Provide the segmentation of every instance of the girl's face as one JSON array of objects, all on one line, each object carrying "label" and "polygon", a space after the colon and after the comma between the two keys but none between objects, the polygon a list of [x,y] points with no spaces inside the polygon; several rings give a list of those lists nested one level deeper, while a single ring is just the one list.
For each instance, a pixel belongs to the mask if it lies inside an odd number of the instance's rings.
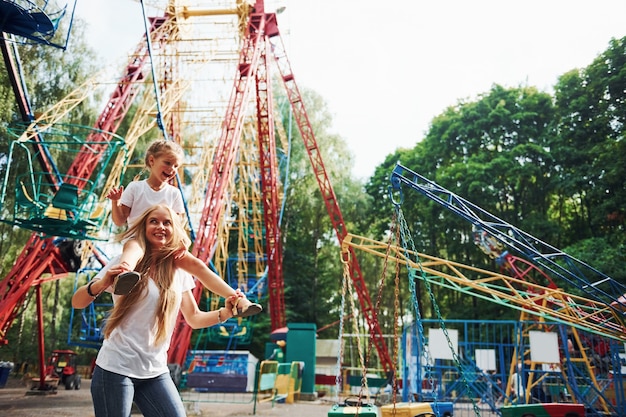
[{"label": "girl's face", "polygon": [[164,246],[171,238],[173,230],[173,222],[169,212],[163,208],[157,208],[146,218],[146,240],[153,246],[158,248]]},{"label": "girl's face", "polygon": [[176,155],[170,154],[163,154],[155,158],[154,156],[149,158],[150,166],[150,176],[156,179],[161,182],[166,182],[174,178],[180,165],[180,162]]}]

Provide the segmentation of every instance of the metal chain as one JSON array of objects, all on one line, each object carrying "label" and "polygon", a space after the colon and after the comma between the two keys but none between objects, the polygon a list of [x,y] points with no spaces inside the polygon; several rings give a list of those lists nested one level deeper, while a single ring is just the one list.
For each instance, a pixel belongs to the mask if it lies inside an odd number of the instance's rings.
[{"label": "metal chain", "polygon": [[[394,333],[392,381],[393,392],[395,393],[396,377],[395,363],[397,362],[398,352],[398,340],[397,336],[398,332],[397,325],[398,321],[399,299],[399,263],[396,262],[394,301]],[[353,321],[354,333],[357,337],[357,347],[362,368],[362,376],[358,402],[360,403],[364,393],[367,393],[369,402],[369,391],[367,381],[367,371],[370,359],[372,349],[368,349],[365,358],[363,358],[362,349],[357,326],[355,320]],[[392,240],[390,239],[386,249],[386,253],[379,283],[375,306],[374,310],[374,314],[379,311],[382,300],[383,291],[384,291],[389,258],[391,252]],[[342,262],[344,266],[344,275],[342,289],[342,313],[344,307],[346,288],[350,295],[351,307],[354,313],[356,308],[352,291],[352,287],[348,285],[350,276],[349,261],[342,257]],[[343,325],[343,314],[342,314],[340,328],[340,333],[342,333]],[[392,224],[396,224],[395,215]],[[395,404],[395,394],[393,399]],[[344,353],[340,350],[340,354]],[[347,255],[349,258],[349,251]]]},{"label": "metal chain", "polygon": [[[423,358],[426,364],[426,373],[429,377],[429,383],[431,387],[433,387],[434,381],[432,377],[431,366],[431,358],[429,350],[425,348],[427,345],[422,319],[419,307],[419,301],[415,287],[416,271],[412,265],[407,264],[409,279],[409,288],[412,300],[413,309],[415,314],[415,323],[417,327],[423,354]],[[412,238],[409,236],[405,236],[407,229],[401,208],[397,204],[396,206],[397,218],[400,225],[399,230],[401,237],[402,246],[406,251],[406,245],[403,243]],[[433,392],[435,403],[437,399],[437,394],[436,391]],[[421,358],[418,358],[418,366],[420,366]],[[418,261],[418,265],[421,271],[421,265]]]},{"label": "metal chain", "polygon": [[344,349],[343,335],[344,323],[345,301],[345,296],[347,284],[350,278],[350,255],[348,251],[345,255],[347,259],[342,255],[341,261],[343,265],[343,274],[341,294],[340,320],[339,329],[339,350],[337,360],[335,377],[336,393],[336,403],[339,403],[339,394],[341,391],[341,365]]},{"label": "metal chain", "polygon": [[348,297],[353,315],[353,332],[356,336],[357,344],[357,349],[360,363],[362,370],[361,388],[360,389],[358,399],[359,404],[361,404],[361,400],[365,391],[368,403],[370,400],[370,396],[368,387],[366,373],[367,375],[367,369],[365,361],[363,354],[363,350],[359,334],[356,316],[355,312],[357,311],[355,303],[355,299],[353,291],[353,287],[350,285],[352,280],[348,280],[346,284],[348,292]]},{"label": "metal chain", "polygon": [[[391,253],[392,243],[392,239],[389,240],[386,250],[386,254],[384,258],[383,267],[379,283],[375,306],[373,314],[377,314],[378,311],[380,311],[380,307],[382,300],[383,291],[385,287],[386,275],[387,275],[388,261]],[[394,334],[397,334],[397,310],[394,317]],[[372,350],[371,347],[367,351],[366,364],[370,364],[370,355]],[[392,372],[395,376],[395,360],[392,364]],[[399,265],[396,261],[396,276]],[[395,214],[392,220],[392,224],[395,224]],[[394,340],[394,344],[397,344],[395,338]],[[396,288],[396,294],[397,292],[397,286]],[[379,324],[380,327],[380,321]]]},{"label": "metal chain", "polygon": [[[395,370],[395,366],[398,362],[399,354],[398,324],[399,316],[398,311],[399,313],[400,283],[400,263],[396,261],[395,276],[394,281],[395,285],[394,296],[394,337],[392,358],[394,365],[391,382],[392,391],[391,392],[393,406],[395,410],[397,386],[397,376]],[[394,223],[396,240],[398,239],[400,231],[397,225],[397,220],[395,214],[393,219]]]},{"label": "metal chain", "polygon": [[[399,204],[394,202],[400,226],[402,242],[402,248],[405,250],[407,258],[410,259],[411,252],[415,254],[415,262],[419,267],[421,278],[425,285],[428,291],[430,300],[453,357],[457,369],[461,371],[461,378],[466,389],[471,392],[470,385],[462,369],[459,356],[455,351],[444,322],[429,281],[425,276],[426,275],[422,268],[418,255],[407,224]],[[424,331],[419,312],[417,300],[417,295],[415,291],[415,280],[417,277],[417,273],[416,269],[409,265],[409,284],[411,288],[416,316],[422,344],[425,346],[425,340]],[[435,412],[439,415],[437,400],[437,391],[432,383],[432,372],[428,372],[431,376],[429,381],[433,390],[434,402],[433,406]],[[472,402],[474,411],[477,416],[480,416],[480,412],[474,400],[470,398]],[[430,353],[426,351],[427,370],[430,370]]]}]

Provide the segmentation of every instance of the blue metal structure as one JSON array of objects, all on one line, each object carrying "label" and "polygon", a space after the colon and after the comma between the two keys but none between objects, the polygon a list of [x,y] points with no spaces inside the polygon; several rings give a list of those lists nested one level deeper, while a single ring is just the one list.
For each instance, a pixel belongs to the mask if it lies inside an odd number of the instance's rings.
[{"label": "blue metal structure", "polygon": [[[584,318],[580,318],[576,328],[571,328],[562,322],[550,324],[543,322],[518,323],[521,327],[505,339],[514,342],[511,355],[504,363],[511,364],[510,373],[514,372],[513,364],[518,364],[528,377],[524,382],[528,382],[528,390],[545,386],[545,381],[559,379],[566,388],[560,395],[539,391],[525,394],[531,401],[544,402],[555,397],[554,401],[575,401],[584,404],[590,412],[586,415],[623,415],[625,406],[621,363],[622,345],[615,340],[602,338],[595,334],[584,332]],[[622,311],[626,286],[584,263],[526,233],[398,163],[391,175],[392,190],[399,193],[402,201],[402,185],[407,186],[419,192],[468,221],[493,244],[518,253],[547,278],[549,288],[557,288],[551,277],[560,278],[559,284],[574,288],[605,307],[622,328],[625,320]],[[460,387],[470,395],[483,392],[479,397],[488,404],[493,395],[484,395],[487,390],[493,394],[493,386],[499,386],[471,360],[471,352],[464,352],[453,365],[455,370],[435,367],[435,371],[429,371],[426,386],[431,394],[444,388],[442,384],[438,385],[433,381],[443,381],[445,372],[461,373],[463,386],[451,382],[450,387],[457,394]],[[547,332],[558,333],[561,347],[561,360],[558,369],[542,369],[533,364],[528,368],[526,352],[530,352],[528,329],[534,327]],[[582,358],[574,358],[568,343],[573,344],[568,338],[573,332]],[[425,340],[421,319],[416,329],[421,341]],[[420,393],[423,385],[419,376],[412,386]],[[445,391],[436,392],[446,398],[450,393]],[[509,379],[507,390],[501,394],[511,393]],[[504,382],[505,374],[495,378]],[[495,404],[489,404],[493,411],[497,411]],[[423,367],[418,363],[418,374]],[[417,349],[425,342],[415,344]],[[506,369],[503,365],[497,367],[501,370]],[[502,337],[498,349],[502,349]],[[506,398],[510,403],[514,398]],[[418,352],[417,357],[421,358],[422,354]],[[576,308],[575,302],[570,308]],[[406,385],[411,386],[410,380]]]},{"label": "blue metal structure", "polygon": [[485,231],[511,251],[515,251],[525,258],[545,271],[554,279],[558,278],[571,289],[577,289],[587,297],[607,305],[621,313],[626,307],[625,300],[619,298],[626,293],[626,286],[587,264],[571,256],[510,224],[430,180],[398,163],[394,169],[390,178],[393,189],[401,192],[403,185],[417,191],[481,229]]},{"label": "blue metal structure", "polygon": [[[23,44],[43,44],[65,50],[69,41],[77,0],[71,0],[60,6],[53,0],[0,0],[0,30],[2,39]],[[63,28],[64,33],[59,33],[62,22],[66,22]]]},{"label": "blue metal structure", "polygon": [[[110,293],[104,293],[85,309],[76,309],[72,308],[70,314],[69,329],[67,343],[70,346],[78,346],[88,348],[99,349],[104,339],[102,329],[106,320],[107,316],[113,305]],[[100,268],[82,268],[76,273],[74,285],[74,291],[79,287],[90,281]]]},{"label": "blue metal structure", "polygon": [[[403,366],[402,373],[403,377],[402,392],[403,401],[411,400],[465,402],[471,399],[477,400],[494,412],[500,413],[499,408],[503,403],[517,404],[524,403],[506,392],[506,382],[509,378],[508,366],[514,359],[515,351],[530,349],[526,338],[520,337],[527,327],[536,325],[536,322],[505,321],[499,320],[445,320],[446,329],[458,332],[458,351],[460,359],[460,367],[453,360],[435,359],[429,365],[425,361],[428,345],[422,345],[420,332],[416,323],[406,326],[402,336]],[[619,394],[623,387],[618,381],[621,376],[619,358],[624,355],[622,344],[610,339],[600,339],[592,334],[582,334],[589,343],[595,342],[594,361],[603,362],[604,366],[598,366],[601,392],[594,388],[582,370],[581,362],[576,362],[567,348],[567,326],[560,323],[543,323],[559,334],[561,362],[568,369],[560,369],[556,367],[532,368],[525,364],[521,373],[523,386],[530,379],[540,382],[532,386],[529,402],[571,402],[579,399],[586,407],[588,416],[624,415],[625,406],[623,396]],[[483,351],[493,353],[493,369],[481,369],[479,357]],[[437,329],[441,326],[439,320],[422,319],[423,329]],[[598,406],[600,402],[608,404],[608,413]],[[602,342],[604,347],[600,351],[598,342]]]}]

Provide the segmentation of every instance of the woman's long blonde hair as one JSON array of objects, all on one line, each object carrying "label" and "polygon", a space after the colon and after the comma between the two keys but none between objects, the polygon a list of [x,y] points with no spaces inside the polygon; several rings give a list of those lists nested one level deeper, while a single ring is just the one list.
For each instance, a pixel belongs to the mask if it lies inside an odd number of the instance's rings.
[{"label": "woman's long blonde hair", "polygon": [[[183,249],[187,249],[191,242],[181,223],[179,217],[169,206],[160,204],[147,209],[134,224],[123,234],[122,238],[134,238],[144,250],[144,255],[134,270],[143,275],[134,289],[127,295],[119,299],[112,310],[104,330],[104,337],[109,337],[112,331],[123,322],[127,314],[133,307],[139,299],[146,296],[148,280],[152,279],[159,289],[160,295],[158,307],[156,313],[156,322],[157,330],[154,344],[162,343],[167,338],[167,332],[174,324],[170,318],[176,316],[169,313],[175,308],[174,302],[176,294],[171,288],[175,271],[174,261],[175,255]],[[157,250],[146,240],[147,222],[152,213],[160,208],[168,212],[173,226],[172,235],[165,245]]]}]

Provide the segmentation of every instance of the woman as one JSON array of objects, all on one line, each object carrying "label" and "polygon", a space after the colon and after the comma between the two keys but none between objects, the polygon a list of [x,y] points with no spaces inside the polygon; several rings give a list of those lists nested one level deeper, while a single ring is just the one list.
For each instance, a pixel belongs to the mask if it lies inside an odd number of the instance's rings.
[{"label": "woman", "polygon": [[[190,274],[196,277],[213,292],[219,293],[231,288],[221,279],[215,280],[216,275],[201,261],[186,251],[190,241],[177,215],[167,205],[157,205],[148,209],[124,236],[134,236],[145,251],[136,269],[147,279],[140,280],[134,290],[125,296],[113,295],[114,306],[104,330],[104,342],[98,354],[92,379],[91,390],[96,417],[129,417],[133,400],[144,415],[150,417],[165,416],[170,417],[185,416],[185,410],[175,385],[170,377],[167,365],[167,353],[179,310],[190,327],[195,329],[212,326],[233,317],[232,311],[242,294],[226,298],[226,304],[230,307],[208,312],[200,311],[191,290],[196,286]],[[86,308],[103,290],[111,291],[116,277],[123,271],[124,267],[111,261],[91,282],[77,289],[72,299],[73,308]],[[181,249],[185,249],[184,255],[180,255]]]}]

